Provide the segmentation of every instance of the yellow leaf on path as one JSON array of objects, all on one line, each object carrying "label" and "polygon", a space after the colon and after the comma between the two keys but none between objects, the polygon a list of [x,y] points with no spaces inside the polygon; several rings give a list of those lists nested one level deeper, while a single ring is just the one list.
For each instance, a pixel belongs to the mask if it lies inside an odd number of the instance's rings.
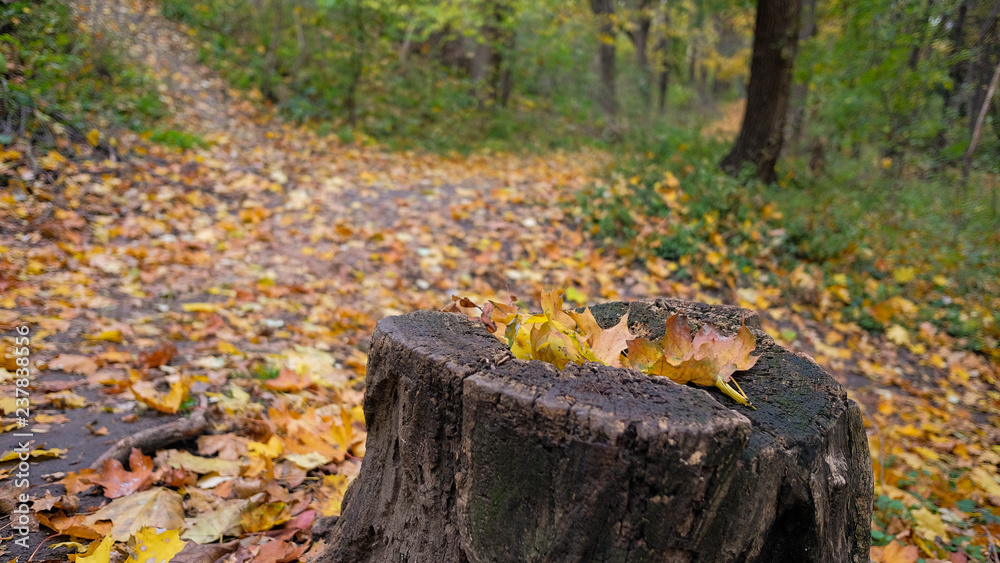
[{"label": "yellow leaf on path", "polygon": [[250,502],[245,499],[230,499],[224,501],[214,510],[202,513],[193,518],[188,518],[181,538],[200,544],[206,544],[220,541],[224,536],[234,536],[242,534],[243,530],[240,521],[241,514]]},{"label": "yellow leaf on path", "polygon": [[995,477],[988,472],[984,467],[980,466],[975,468],[970,472],[969,476],[974,483],[988,494],[993,495],[1000,496],[1000,485],[997,484]]},{"label": "yellow leaf on path", "polygon": [[65,390],[56,392],[49,393],[44,396],[44,402],[53,407],[64,409],[73,409],[82,408],[87,406],[87,402],[85,398],[69,390]]},{"label": "yellow leaf on path", "polygon": [[241,352],[232,344],[228,342],[224,341],[219,341],[217,347],[219,353],[230,355],[241,355]]},{"label": "yellow leaf on path", "polygon": [[274,435],[272,435],[267,443],[252,441],[248,443],[248,447],[249,451],[259,453],[269,458],[275,458],[281,454],[283,450],[281,439]]},{"label": "yellow leaf on path", "polygon": [[135,398],[150,407],[160,412],[168,414],[176,413],[187,396],[188,392],[188,385],[183,381],[177,381],[170,384],[170,388],[168,392],[164,393],[157,391],[155,383],[150,381],[136,381],[131,384],[131,389]]},{"label": "yellow leaf on path", "polygon": [[241,465],[240,461],[233,461],[216,458],[201,457],[182,450],[170,450],[161,458],[157,454],[157,459],[162,459],[170,467],[176,469],[184,469],[202,475],[214,473],[224,476],[236,476],[240,474]]},{"label": "yellow leaf on path", "polygon": [[912,267],[901,267],[894,269],[892,275],[896,282],[900,284],[905,284],[914,279],[917,271]]},{"label": "yellow leaf on path", "polygon": [[110,561],[111,553],[115,540],[109,535],[99,542],[95,540],[88,549],[87,553],[75,556],[76,563],[107,563]]},{"label": "yellow leaf on path", "polygon": [[91,129],[86,135],[86,137],[91,146],[96,147],[98,144],[101,136],[99,131],[95,129]]},{"label": "yellow leaf on path", "polygon": [[165,530],[159,533],[154,528],[146,527],[140,530],[129,543],[130,554],[124,563],[167,563],[184,548],[185,542],[179,538],[179,530]]},{"label": "yellow leaf on path", "polygon": [[155,487],[144,491],[113,500],[107,505],[85,518],[83,524],[92,525],[105,520],[112,521],[112,529],[109,535],[117,541],[125,541],[140,529],[150,527],[172,530],[181,528],[184,524],[184,515],[183,498],[177,492],[159,487]]},{"label": "yellow leaf on path", "polygon": [[121,343],[123,339],[122,330],[117,329],[103,331],[95,335],[84,335],[85,338],[95,341],[105,341]]},{"label": "yellow leaf on path", "polygon": [[[36,449],[29,452],[28,453],[29,458],[37,459],[38,458],[62,458],[68,450],[53,448],[48,450],[42,449]],[[12,451],[5,454],[0,459],[0,463],[19,459],[19,452]]]},{"label": "yellow leaf on path", "polygon": [[50,150],[44,157],[37,159],[45,170],[56,170],[63,164],[67,162],[67,159],[58,152],[54,150]]},{"label": "yellow leaf on path", "polygon": [[317,452],[312,452],[308,454],[303,454],[285,453],[284,458],[292,462],[299,467],[306,470],[311,470],[331,462],[331,459],[329,459]]},{"label": "yellow leaf on path", "polygon": [[886,337],[895,344],[902,346],[908,346],[910,343],[909,335],[905,328],[897,324],[892,324],[886,331]]},{"label": "yellow leaf on path", "polygon": [[289,520],[291,516],[285,502],[276,502],[266,503],[243,511],[240,518],[240,522],[244,530],[249,533],[266,531]]},{"label": "yellow leaf on path", "polygon": [[321,486],[314,494],[314,500],[312,505],[324,516],[339,516],[344,495],[346,491],[348,483],[346,476],[342,475],[325,475]]},{"label": "yellow leaf on path", "polygon": [[74,550],[78,553],[85,553],[88,547],[78,542],[70,541],[65,542],[59,542],[50,544],[49,548],[54,549],[65,548],[69,549]]},{"label": "yellow leaf on path", "polygon": [[872,547],[870,553],[870,558],[877,563],[915,563],[919,558],[919,552],[917,546],[903,546],[896,541],[892,541],[887,545],[883,547]]},{"label": "yellow leaf on path", "polygon": [[911,515],[916,523],[915,529],[918,536],[932,542],[939,536],[946,544],[950,541],[949,536],[940,515],[933,513],[925,507],[911,511]]},{"label": "yellow leaf on path", "polygon": [[10,414],[15,412],[19,408],[16,397],[11,396],[5,397],[0,397],[0,410],[4,414]]},{"label": "yellow leaf on path", "polygon": [[182,310],[186,312],[209,312],[207,313],[215,312],[219,310],[218,304],[212,303],[186,303],[182,305]]}]

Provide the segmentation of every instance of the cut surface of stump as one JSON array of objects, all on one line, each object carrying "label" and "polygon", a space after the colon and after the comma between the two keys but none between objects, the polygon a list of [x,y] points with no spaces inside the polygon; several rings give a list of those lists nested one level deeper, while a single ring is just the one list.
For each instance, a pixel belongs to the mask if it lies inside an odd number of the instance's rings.
[{"label": "cut surface of stump", "polygon": [[326,538],[327,546],[318,561],[409,562],[566,561],[739,562],[868,562],[873,484],[868,445],[858,406],[847,398],[841,386],[809,358],[780,348],[761,329],[757,314],[739,308],[712,306],[670,299],[599,305],[591,309],[602,328],[613,326],[627,313],[632,332],[655,340],[663,336],[665,320],[675,312],[686,314],[695,330],[705,321],[732,335],[744,321],[757,337],[758,364],[736,376],[758,410],[741,407],[717,390],[681,385],[634,371],[588,363],[559,370],[546,362],[514,360],[505,346],[481,325],[451,313],[421,312],[380,320],[372,340],[364,405],[369,437],[360,474],[347,491],[341,516]]}]

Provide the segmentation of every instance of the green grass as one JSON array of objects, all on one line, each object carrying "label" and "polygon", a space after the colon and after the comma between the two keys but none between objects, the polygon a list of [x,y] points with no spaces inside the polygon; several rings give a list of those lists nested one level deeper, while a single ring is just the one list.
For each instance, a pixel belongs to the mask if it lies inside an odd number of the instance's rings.
[{"label": "green grass", "polygon": [[198,135],[171,129],[161,129],[157,128],[150,134],[150,141],[161,144],[181,149],[188,149],[196,147],[201,148],[207,147],[208,143]]}]

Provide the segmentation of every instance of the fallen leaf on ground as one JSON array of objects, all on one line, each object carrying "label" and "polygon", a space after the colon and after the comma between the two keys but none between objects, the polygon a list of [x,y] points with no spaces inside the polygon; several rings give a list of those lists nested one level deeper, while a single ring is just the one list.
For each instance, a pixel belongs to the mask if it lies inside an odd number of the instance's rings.
[{"label": "fallen leaf on ground", "polygon": [[144,526],[172,530],[181,528],[184,524],[183,496],[174,491],[159,487],[155,487],[144,491],[113,500],[107,505],[84,519],[83,524],[91,526],[102,521],[111,521],[112,527],[109,536],[118,541],[125,541]]}]

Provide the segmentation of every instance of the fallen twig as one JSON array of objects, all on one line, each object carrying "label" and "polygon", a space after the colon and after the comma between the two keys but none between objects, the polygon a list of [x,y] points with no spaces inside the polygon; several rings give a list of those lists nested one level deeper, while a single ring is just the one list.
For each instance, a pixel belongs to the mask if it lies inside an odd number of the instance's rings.
[{"label": "fallen twig", "polygon": [[195,438],[208,432],[212,427],[208,414],[207,409],[196,409],[189,418],[173,421],[169,423],[143,430],[119,440],[92,463],[90,467],[94,469],[101,469],[107,459],[116,459],[124,464],[127,460],[133,448],[137,448],[145,452],[151,452],[174,443]]}]

